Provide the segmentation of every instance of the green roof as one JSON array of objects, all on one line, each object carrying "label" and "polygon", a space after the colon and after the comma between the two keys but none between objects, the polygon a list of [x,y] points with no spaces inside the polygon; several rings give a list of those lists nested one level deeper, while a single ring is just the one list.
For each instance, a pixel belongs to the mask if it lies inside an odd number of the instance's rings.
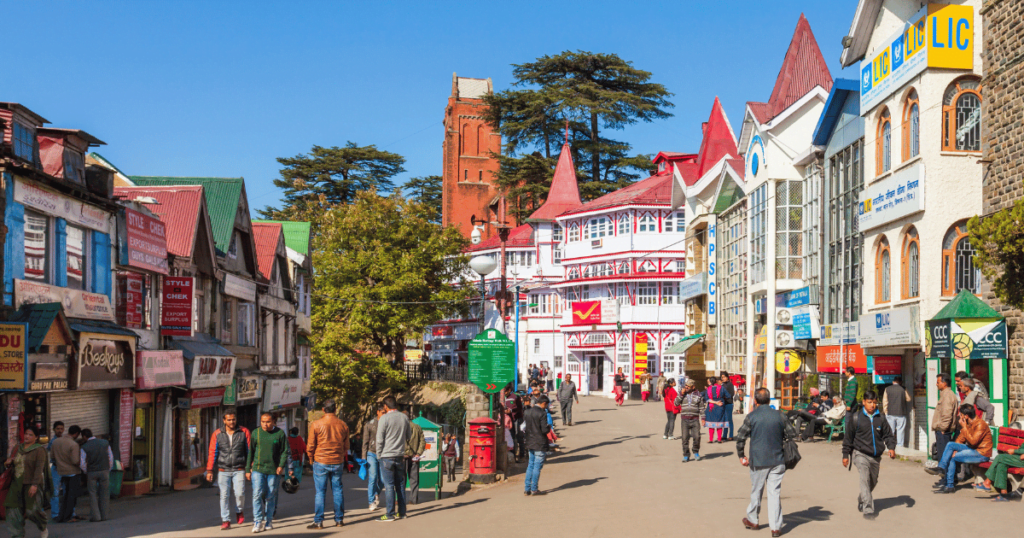
[{"label": "green roof", "polygon": [[204,187],[204,191],[210,217],[216,250],[222,255],[228,251],[234,228],[237,211],[240,204],[240,198],[244,184],[244,179],[240,177],[236,178],[169,177],[145,176],[127,176],[138,186],[157,186],[200,185]]},{"label": "green roof", "polygon": [[684,354],[687,350],[698,342],[700,338],[704,338],[705,334],[697,334],[684,337],[677,343],[665,350],[664,355],[673,355]]},{"label": "green roof", "polygon": [[52,325],[60,316],[62,312],[62,303],[42,303],[40,304],[24,304],[9,320],[28,324],[27,347],[31,352],[38,349]]},{"label": "green roof", "polygon": [[305,222],[279,221],[271,220],[253,220],[253,223],[275,223],[281,225],[286,246],[305,256],[309,256],[309,243],[311,232],[311,222]]},{"label": "green roof", "polygon": [[988,305],[969,291],[964,289],[929,321],[970,318],[995,318],[1002,319],[1004,316]]}]

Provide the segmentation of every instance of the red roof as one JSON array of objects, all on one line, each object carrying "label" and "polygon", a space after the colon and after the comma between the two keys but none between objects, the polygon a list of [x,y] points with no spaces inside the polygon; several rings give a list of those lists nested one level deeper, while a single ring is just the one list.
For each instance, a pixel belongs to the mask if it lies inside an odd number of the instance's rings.
[{"label": "red roof", "polygon": [[272,271],[277,253],[277,249],[282,236],[282,225],[279,223],[258,223],[254,222],[252,225],[256,249],[256,255],[259,273],[265,281],[269,281],[272,275]]},{"label": "red roof", "polygon": [[[523,224],[511,230],[506,243],[506,248],[512,248],[533,247],[535,244],[533,238],[533,227],[529,224]],[[500,248],[500,239],[497,234],[479,244],[473,245],[466,252],[472,252]]]},{"label": "red roof", "polygon": [[730,158],[732,159],[727,159],[727,163],[731,166],[735,173],[741,178],[743,178],[745,174],[745,161],[741,158]]},{"label": "red roof", "polygon": [[631,204],[640,205],[656,205],[660,204],[667,205],[671,204],[671,197],[673,177],[672,173],[667,170],[643,180],[603,196],[585,204],[574,210],[566,213],[578,213],[592,211],[604,208]]},{"label": "red roof", "polygon": [[761,124],[772,120],[817,86],[821,87],[828,93],[832,88],[832,78],[805,15],[801,14],[768,103],[747,103]]},{"label": "red roof", "polygon": [[715,97],[709,120],[703,125],[703,136],[701,146],[698,155],[695,177],[689,178],[684,177],[688,186],[693,185],[713,166],[723,158],[730,155],[734,157],[738,155],[737,144],[732,130],[719,99]]},{"label": "red roof", "polygon": [[530,216],[528,220],[554,220],[557,216],[581,206],[582,202],[579,195],[577,180],[569,145],[567,141],[562,147],[546,202]]},{"label": "red roof", "polygon": [[115,187],[114,196],[122,199],[133,200],[139,197],[153,197],[158,204],[146,204],[147,208],[159,217],[167,225],[166,236],[168,252],[174,255],[191,258],[194,250],[197,224],[204,194],[203,186],[196,185],[192,186],[132,187]]}]

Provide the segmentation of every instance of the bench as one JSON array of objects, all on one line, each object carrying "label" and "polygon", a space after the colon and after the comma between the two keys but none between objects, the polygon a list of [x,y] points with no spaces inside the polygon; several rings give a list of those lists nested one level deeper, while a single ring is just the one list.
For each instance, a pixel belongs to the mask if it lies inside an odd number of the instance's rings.
[{"label": "bench", "polygon": [[[1024,443],[1024,430],[1003,427],[999,427],[998,432],[996,450],[1001,454],[1009,454],[1021,447]],[[1008,491],[1012,492],[1020,489],[1024,480],[1024,468],[1008,468]],[[986,462],[976,466],[986,470],[991,466],[991,462]],[[997,455],[994,451],[993,458]]]},{"label": "bench", "polygon": [[846,422],[845,418],[833,423],[825,424],[825,428],[829,430],[828,434],[828,438],[827,442],[831,443],[834,435],[845,435],[845,426]]}]

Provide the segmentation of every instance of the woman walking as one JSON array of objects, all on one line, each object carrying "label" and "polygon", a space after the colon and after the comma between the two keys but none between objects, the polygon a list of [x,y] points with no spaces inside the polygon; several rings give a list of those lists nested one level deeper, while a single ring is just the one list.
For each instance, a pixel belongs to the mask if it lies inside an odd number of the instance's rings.
[{"label": "woman walking", "polygon": [[43,508],[49,505],[48,499],[52,496],[52,482],[49,478],[49,460],[44,446],[38,443],[38,432],[32,427],[25,427],[24,442],[15,448],[11,457],[6,462],[6,466],[14,466],[14,477],[4,503],[7,513],[8,526],[12,537],[21,538],[25,536],[26,521],[32,521],[39,530],[43,538],[48,537],[47,518]]},{"label": "woman walking", "polygon": [[668,379],[664,390],[661,395],[663,400],[666,412],[667,418],[663,439],[675,440],[674,431],[676,417],[680,410],[680,408],[674,404],[678,392],[674,389],[676,383],[674,379]]},{"label": "woman walking", "polygon": [[648,400],[650,392],[650,382],[651,376],[646,372],[640,375],[641,397],[641,401],[646,403]]},{"label": "woman walking", "polygon": [[614,377],[614,384],[613,391],[615,395],[615,403],[619,406],[623,405],[625,395],[622,386],[625,380],[625,375],[624,375],[621,367],[619,367]]},{"label": "woman walking", "polygon": [[728,418],[724,401],[724,396],[722,387],[718,382],[718,378],[714,378],[709,381],[709,385],[706,390],[707,411],[706,412],[706,424],[709,431],[709,443],[723,442],[723,430],[728,424]]}]

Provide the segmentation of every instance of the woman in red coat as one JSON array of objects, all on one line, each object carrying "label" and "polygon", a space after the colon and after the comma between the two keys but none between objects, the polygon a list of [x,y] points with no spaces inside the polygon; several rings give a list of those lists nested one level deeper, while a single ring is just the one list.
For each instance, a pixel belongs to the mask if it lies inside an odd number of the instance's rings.
[{"label": "woman in red coat", "polygon": [[675,379],[669,379],[663,392],[662,396],[667,416],[667,421],[663,438],[670,440],[675,440],[674,431],[676,417],[679,412],[679,408],[675,403],[677,392],[674,388],[676,384]]}]

